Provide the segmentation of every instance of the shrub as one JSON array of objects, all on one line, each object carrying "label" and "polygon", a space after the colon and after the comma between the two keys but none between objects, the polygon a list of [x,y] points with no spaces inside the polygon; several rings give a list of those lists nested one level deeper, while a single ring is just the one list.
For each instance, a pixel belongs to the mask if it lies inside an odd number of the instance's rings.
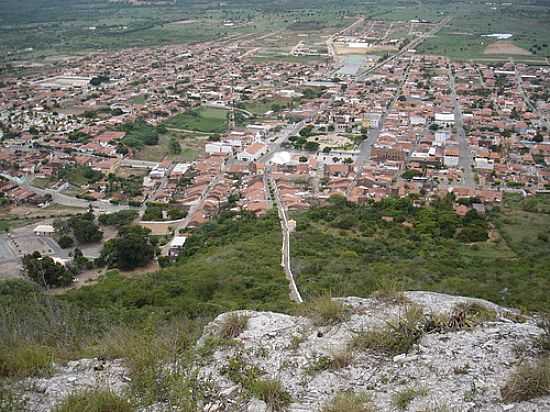
[{"label": "shrub", "polygon": [[55,408],[54,412],[72,412],[76,411],[83,412],[132,412],[135,410],[130,403],[114,393],[108,390],[91,390],[70,395],[61,402],[60,405]]},{"label": "shrub", "polygon": [[348,366],[351,364],[353,357],[352,351],[349,348],[344,350],[333,353],[331,356],[321,356],[307,368],[306,372],[309,374],[314,374],[326,370],[333,369],[331,370],[340,369]]},{"label": "shrub", "polygon": [[292,401],[290,394],[286,391],[280,381],[271,379],[258,379],[250,384],[249,390],[253,396],[265,402],[270,410],[275,411],[279,411],[286,410]]},{"label": "shrub", "polygon": [[63,236],[59,238],[58,243],[60,247],[64,249],[72,247],[74,245],[74,241],[72,237],[68,236]]},{"label": "shrub", "polygon": [[349,319],[349,314],[344,304],[339,301],[334,300],[328,295],[323,295],[313,299],[305,304],[303,310],[306,316],[310,317],[316,326],[321,326],[332,325]]},{"label": "shrub", "polygon": [[543,330],[543,334],[537,338],[536,343],[539,348],[544,351],[550,351],[550,315],[546,313],[538,323],[538,326]]},{"label": "shrub", "polygon": [[413,400],[419,396],[424,396],[427,394],[427,390],[423,388],[421,389],[409,388],[402,391],[395,393],[392,397],[392,402],[397,409],[402,410],[407,409],[409,405]]},{"label": "shrub", "polygon": [[26,401],[20,398],[23,398],[7,385],[0,382],[0,412],[14,412],[27,410],[26,405]]},{"label": "shrub", "polygon": [[478,303],[464,303],[456,306],[454,310],[455,313],[463,313],[466,321],[466,326],[470,326],[484,322],[493,321],[497,320],[497,315],[496,311]]},{"label": "shrub", "polygon": [[410,302],[407,297],[403,293],[401,284],[397,280],[390,278],[381,280],[377,284],[377,291],[373,292],[373,297],[381,300],[387,302],[402,304]]},{"label": "shrub", "polygon": [[321,412],[375,412],[376,410],[367,394],[358,394],[351,392],[344,392],[336,395],[335,398],[322,408]]},{"label": "shrub", "polygon": [[544,358],[532,363],[522,365],[511,375],[505,385],[501,390],[502,399],[506,402],[516,402],[525,401],[542,396],[546,396],[550,394],[550,358]]},{"label": "shrub", "polygon": [[220,332],[220,337],[227,339],[230,338],[236,338],[245,330],[248,323],[249,317],[248,315],[239,314],[235,313],[231,313],[224,317]]},{"label": "shrub", "polygon": [[408,352],[412,347],[423,336],[425,329],[425,319],[422,310],[417,306],[412,306],[407,311],[404,316],[396,321],[388,321],[386,327],[365,332],[359,333],[353,336],[350,346],[352,349],[367,350],[371,350],[392,355]]},{"label": "shrub", "polygon": [[9,377],[17,377],[40,376],[49,374],[52,370],[53,354],[52,350],[45,346],[30,344],[22,344],[17,346],[0,348],[0,376]]}]

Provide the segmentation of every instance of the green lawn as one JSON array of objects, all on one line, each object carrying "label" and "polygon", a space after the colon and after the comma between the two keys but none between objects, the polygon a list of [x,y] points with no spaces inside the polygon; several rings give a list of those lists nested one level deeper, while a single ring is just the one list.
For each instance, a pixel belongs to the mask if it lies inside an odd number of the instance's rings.
[{"label": "green lawn", "polygon": [[185,130],[189,130],[207,133],[223,133],[227,128],[227,110],[223,109],[204,107],[202,107],[188,112],[178,114],[168,120],[164,123],[165,127]]}]

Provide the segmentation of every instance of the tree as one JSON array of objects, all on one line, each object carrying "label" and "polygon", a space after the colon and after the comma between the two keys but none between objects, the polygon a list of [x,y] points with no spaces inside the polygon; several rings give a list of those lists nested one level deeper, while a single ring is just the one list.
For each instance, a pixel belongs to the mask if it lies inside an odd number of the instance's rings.
[{"label": "tree", "polygon": [[59,246],[64,249],[71,247],[74,245],[74,239],[70,236],[65,235],[61,237],[60,237],[58,241]]},{"label": "tree", "polygon": [[311,142],[309,141],[304,144],[304,149],[311,152],[314,152],[318,151],[319,147],[319,144],[315,142]]},{"label": "tree", "polygon": [[171,137],[169,143],[169,147],[170,153],[178,155],[179,154],[181,154],[182,150],[181,146],[177,139],[173,137]]},{"label": "tree", "polygon": [[143,266],[150,262],[154,256],[154,247],[149,239],[150,230],[136,225],[131,225],[120,228],[118,237],[105,243],[100,256],[100,261],[105,263],[110,266],[115,266],[124,270],[128,270]]},{"label": "tree", "polygon": [[79,243],[90,243],[97,242],[101,240],[103,236],[103,232],[99,230],[99,227],[95,224],[94,219],[94,215],[90,212],[82,215],[75,216],[69,219],[69,224],[76,239]]},{"label": "tree", "polygon": [[43,256],[38,252],[34,252],[33,254],[24,256],[22,260],[25,272],[30,279],[45,287],[60,287],[69,285],[72,281],[72,275],[62,264],[55,262],[50,256]]}]

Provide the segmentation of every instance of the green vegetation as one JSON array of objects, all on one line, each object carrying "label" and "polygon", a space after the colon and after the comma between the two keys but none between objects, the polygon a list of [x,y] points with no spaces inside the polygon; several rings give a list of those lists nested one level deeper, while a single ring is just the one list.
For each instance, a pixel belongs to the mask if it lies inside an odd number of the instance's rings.
[{"label": "green vegetation", "polygon": [[290,394],[286,391],[280,381],[271,379],[257,379],[251,383],[249,391],[257,398],[265,402],[270,410],[277,411],[283,411],[289,406],[292,401]]},{"label": "green vegetation", "polygon": [[95,183],[102,179],[103,175],[101,172],[94,170],[89,166],[69,166],[67,165],[60,169],[58,173],[58,178],[62,179],[68,182],[74,186],[80,187],[85,185]]},{"label": "green vegetation", "polygon": [[417,306],[412,306],[396,321],[388,321],[386,326],[382,328],[370,330],[366,332],[361,332],[353,336],[350,346],[352,349],[364,351],[369,350],[384,353],[390,355],[395,355],[408,352],[419,340],[422,336],[424,332],[424,316],[422,310]]},{"label": "green vegetation", "polygon": [[236,338],[245,330],[248,323],[249,317],[245,315],[235,313],[231,313],[225,317],[221,326],[220,337],[225,339]]},{"label": "green vegetation", "polygon": [[55,412],[72,412],[76,411],[87,412],[132,412],[135,410],[127,400],[108,390],[90,390],[69,395],[55,408]]},{"label": "green vegetation", "polygon": [[188,239],[183,252],[175,264],[156,273],[147,274],[138,278],[126,279],[116,273],[109,273],[95,284],[68,292],[64,299],[93,311],[103,310],[120,315],[127,319],[141,319],[152,311],[163,317],[183,316],[194,317],[214,316],[222,312],[241,309],[255,309],[287,312],[291,306],[288,297],[288,285],[280,265],[280,229],[277,217],[273,213],[261,219],[245,213],[237,220],[230,214],[221,216],[219,220],[208,223],[195,230]]},{"label": "green vegetation", "polygon": [[530,400],[538,397],[550,395],[550,358],[542,358],[534,363],[521,365],[511,376],[501,390],[502,399],[506,402],[517,402]]},{"label": "green vegetation", "polygon": [[116,226],[121,227],[130,224],[138,217],[139,213],[137,210],[133,210],[129,209],[130,210],[122,210],[118,212],[111,213],[100,215],[98,218],[98,222],[103,225]]},{"label": "green vegetation", "polygon": [[306,302],[304,306],[301,309],[304,314],[313,320],[314,324],[319,326],[328,325],[332,325],[349,319],[349,314],[345,306],[342,302],[332,299],[330,295],[325,294],[314,298]]},{"label": "green vegetation", "polygon": [[42,256],[37,250],[34,253],[23,257],[22,261],[25,272],[28,277],[45,288],[50,287],[57,287],[66,286],[72,283],[72,279],[73,275],[60,263],[56,262],[49,256]]},{"label": "green vegetation", "polygon": [[374,405],[372,404],[369,396],[363,393],[343,392],[336,395],[333,400],[323,407],[322,412],[373,412],[376,410]]},{"label": "green vegetation", "polygon": [[[353,205],[340,198],[332,198],[327,207],[315,208],[291,216],[297,221],[297,228],[291,239],[291,247],[293,271],[303,297],[306,301],[329,289],[336,296],[369,296],[385,282],[398,282],[400,290],[428,290],[482,298],[509,306],[532,310],[549,310],[550,296],[543,291],[550,286],[550,279],[545,274],[550,271],[550,258],[548,254],[548,244],[540,234],[550,232],[550,215],[523,211],[521,203],[506,198],[504,204],[492,211],[485,217],[470,213],[464,218],[459,218],[451,207],[452,199],[445,199],[428,207],[416,208],[409,199],[388,199],[378,203],[363,205]],[[492,239],[474,243],[475,237],[464,230],[469,227],[484,240],[491,230],[495,233]]]},{"label": "green vegetation", "polygon": [[134,123],[128,123],[120,126],[120,130],[126,132],[126,135],[122,138],[121,143],[126,146],[136,149],[139,149],[146,145],[157,145],[159,141],[159,130],[141,119],[137,119]]},{"label": "green vegetation", "polygon": [[147,265],[153,258],[155,254],[155,249],[149,236],[150,230],[137,225],[130,225],[119,228],[118,237],[105,242],[99,258],[100,264],[105,264],[111,267],[116,267],[124,270],[128,270]]},{"label": "green vegetation", "polygon": [[307,367],[306,372],[312,375],[327,370],[335,370],[347,367],[352,363],[353,357],[353,352],[349,349],[345,349],[333,353],[329,356],[322,356],[317,359],[311,364]]},{"label": "green vegetation", "polygon": [[160,203],[148,203],[145,211],[142,218],[143,221],[155,221],[176,220],[184,218],[187,214],[186,210],[176,207],[172,205]]},{"label": "green vegetation", "polygon": [[402,391],[398,392],[392,396],[392,401],[396,408],[400,410],[406,410],[411,402],[416,398],[420,396],[427,396],[427,390],[423,389],[409,388]]},{"label": "green vegetation", "polygon": [[0,347],[0,377],[15,377],[38,376],[46,375],[52,371],[53,352],[48,347],[44,347],[37,345],[30,344],[14,347],[5,346]]},{"label": "green vegetation", "polygon": [[169,119],[164,124],[167,128],[171,128],[196,131],[206,133],[222,133],[226,130],[227,124],[227,117],[228,111],[224,109],[203,107],[183,113],[180,113]]},{"label": "green vegetation", "polygon": [[61,241],[61,238],[73,236],[79,243],[84,244],[92,243],[100,241],[103,237],[103,233],[95,222],[95,216],[90,210],[87,213],[75,215],[66,220],[58,219],[54,220],[53,224],[56,234]]}]

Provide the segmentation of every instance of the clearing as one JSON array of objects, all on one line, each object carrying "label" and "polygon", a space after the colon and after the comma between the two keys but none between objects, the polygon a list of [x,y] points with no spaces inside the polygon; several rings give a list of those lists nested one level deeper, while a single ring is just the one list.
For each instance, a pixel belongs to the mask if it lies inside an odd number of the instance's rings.
[{"label": "clearing", "polygon": [[517,46],[511,41],[497,41],[490,44],[484,49],[484,54],[489,55],[531,55],[532,53],[527,50]]}]

